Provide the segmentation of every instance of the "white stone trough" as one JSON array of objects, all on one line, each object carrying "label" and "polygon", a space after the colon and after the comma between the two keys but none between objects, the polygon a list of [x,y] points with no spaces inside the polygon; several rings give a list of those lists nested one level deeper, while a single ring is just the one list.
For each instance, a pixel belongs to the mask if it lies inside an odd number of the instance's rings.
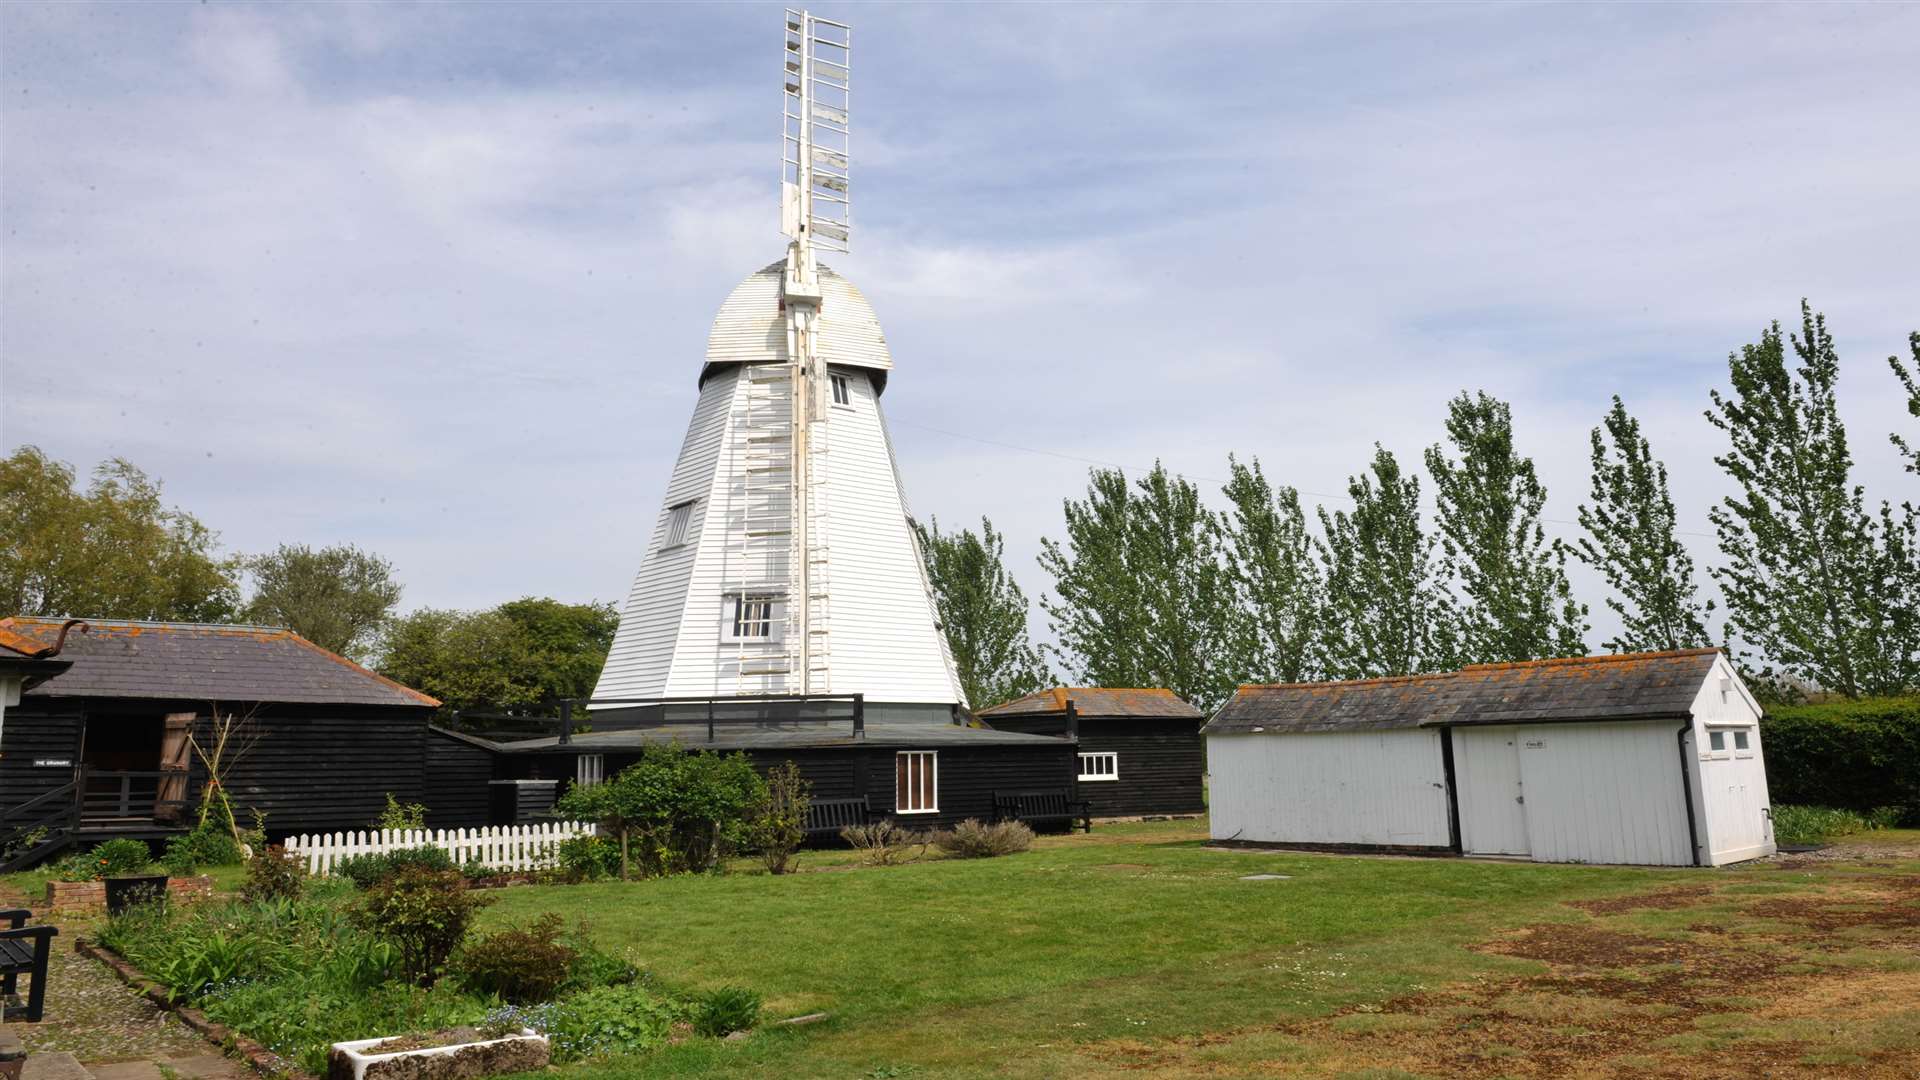
[{"label": "white stone trough", "polygon": [[371,1052],[374,1048],[400,1036],[387,1036],[332,1044],[328,1056],[328,1080],[470,1080],[496,1074],[532,1071],[546,1067],[550,1059],[549,1039],[527,1028],[518,1033],[457,1044],[387,1052]]}]

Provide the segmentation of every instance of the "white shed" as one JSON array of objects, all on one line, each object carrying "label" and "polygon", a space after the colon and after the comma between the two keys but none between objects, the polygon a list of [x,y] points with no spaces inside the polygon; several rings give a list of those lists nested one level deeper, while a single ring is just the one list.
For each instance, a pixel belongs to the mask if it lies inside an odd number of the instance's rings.
[{"label": "white shed", "polygon": [[1242,687],[1206,725],[1212,835],[1216,840],[1299,847],[1417,851],[1531,858],[1536,861],[1719,866],[1775,851],[1758,723],[1762,711],[1720,650],[1707,649],[1472,666],[1457,672],[1371,680]]}]

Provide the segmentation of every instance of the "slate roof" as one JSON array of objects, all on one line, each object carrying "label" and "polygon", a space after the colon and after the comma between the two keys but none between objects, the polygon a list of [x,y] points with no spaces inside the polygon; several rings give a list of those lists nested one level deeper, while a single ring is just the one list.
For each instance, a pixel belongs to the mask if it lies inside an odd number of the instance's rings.
[{"label": "slate roof", "polygon": [[[64,675],[28,693],[43,697],[143,698],[215,702],[386,705],[437,707],[440,702],[323,649],[287,629],[244,625],[89,620],[90,632],[70,634],[60,658],[74,663]],[[0,633],[51,645],[63,620],[17,617],[0,620]]]},{"label": "slate roof", "polygon": [[1203,713],[1165,688],[1136,689],[1057,687],[1026,695],[998,705],[976,711],[975,715],[983,718],[1063,712],[1070,698],[1079,717],[1154,717],[1199,720]]},{"label": "slate roof", "polygon": [[553,737],[498,743],[496,748],[509,752],[546,752],[569,749],[587,753],[638,749],[647,745],[679,745],[691,750],[734,750],[877,747],[884,748],[1002,746],[1061,746],[1062,738],[940,723],[904,721],[866,721],[863,740],[854,740],[849,720],[826,720],[723,722],[715,726],[715,739],[708,741],[705,721],[659,723],[637,728],[578,734],[564,747]]},{"label": "slate roof", "polygon": [[1456,672],[1381,679],[1241,687],[1202,730],[1210,734],[1261,732],[1273,734],[1349,730],[1382,730],[1509,723],[1685,718],[1720,652],[1716,648],[1471,666]]}]

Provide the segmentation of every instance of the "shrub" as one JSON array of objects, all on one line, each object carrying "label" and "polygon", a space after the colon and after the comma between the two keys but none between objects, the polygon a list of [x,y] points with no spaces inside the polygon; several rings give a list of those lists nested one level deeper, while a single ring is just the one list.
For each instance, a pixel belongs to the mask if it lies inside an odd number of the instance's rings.
[{"label": "shrub", "polygon": [[906,829],[891,817],[878,822],[860,826],[848,826],[841,831],[842,838],[860,852],[862,861],[870,865],[891,865],[920,858],[932,840],[926,832]]},{"label": "shrub", "polygon": [[366,889],[407,869],[420,869],[434,871],[454,870],[455,866],[451,854],[445,849],[431,844],[414,847],[397,849],[389,852],[351,856],[335,864],[332,874],[350,879],[358,888]]},{"label": "shrub", "polygon": [[587,882],[618,876],[620,871],[620,852],[617,845],[598,835],[588,834],[568,838],[560,842],[555,852],[555,875],[569,883]]},{"label": "shrub", "polygon": [[99,873],[99,862],[89,853],[75,852],[51,864],[49,870],[52,880],[74,882],[83,882],[97,880]]},{"label": "shrub", "polygon": [[1850,810],[1816,806],[1776,805],[1772,810],[1776,842],[1783,845],[1806,845],[1821,844],[1848,834],[1892,827],[1899,820],[1900,808],[1884,807],[1864,815]]},{"label": "shrub", "polygon": [[105,841],[94,847],[88,855],[94,869],[94,876],[98,878],[141,874],[147,871],[153,860],[151,852],[146,843],[139,840],[120,838]]},{"label": "shrub", "polygon": [[409,867],[368,887],[350,912],[356,925],[392,943],[400,955],[400,966],[407,977],[421,986],[431,986],[463,940],[476,913],[490,901],[469,891],[459,871]]},{"label": "shrub", "polygon": [[535,1014],[532,1025],[549,1036],[556,1061],[566,1061],[601,1055],[637,1053],[663,1044],[681,1010],[639,984],[593,988],[570,996]]},{"label": "shrub", "polygon": [[1771,707],[1760,724],[1770,797],[1778,805],[1830,807],[1865,813],[1884,807],[1899,807],[1902,822],[1920,825],[1920,698],[1900,698]]},{"label": "shrub", "polygon": [[599,948],[590,938],[587,924],[583,921],[563,941],[574,951],[574,958],[565,987],[569,991],[579,991],[596,987],[629,984],[641,978],[641,972],[634,965]]},{"label": "shrub", "polygon": [[555,803],[557,812],[571,817],[599,822],[616,838],[621,852],[622,878],[630,876],[633,861],[649,876],[714,869],[726,853],[743,845],[749,811],[762,800],[765,784],[745,755],[685,751],[676,745],[647,747],[640,760],[605,782],[590,786],[573,786]]},{"label": "shrub", "polygon": [[700,1034],[712,1037],[722,1037],[733,1032],[751,1029],[758,1020],[762,1004],[760,995],[744,988],[728,986],[712,991],[699,1000],[693,1019],[694,1029]]},{"label": "shrub", "polygon": [[399,803],[393,793],[389,792],[385,795],[386,803],[385,807],[372,826],[377,829],[402,831],[411,830],[417,831],[425,829],[427,808],[421,803]]},{"label": "shrub", "polygon": [[168,843],[161,861],[173,876],[189,876],[204,866],[238,865],[242,860],[241,846],[231,833],[208,822],[187,833],[172,838]]},{"label": "shrub", "polygon": [[948,855],[961,858],[995,857],[1029,850],[1034,842],[1034,831],[1023,822],[1013,821],[984,824],[976,819],[966,819],[950,830],[938,832],[932,842]]},{"label": "shrub", "polygon": [[809,809],[811,784],[805,780],[794,762],[788,761],[769,772],[766,778],[765,792],[748,821],[747,841],[760,852],[761,858],[769,873],[777,875],[788,872],[791,857],[806,838],[805,828]]},{"label": "shrub", "polygon": [[455,967],[464,985],[514,1004],[528,1004],[549,1000],[569,981],[576,958],[574,950],[559,940],[564,925],[561,916],[551,912],[541,916],[527,928],[503,930],[477,938],[462,949]]},{"label": "shrub", "polygon": [[254,902],[295,899],[299,896],[307,875],[305,867],[298,858],[289,854],[283,846],[273,845],[247,862],[246,877],[241,890],[243,897]]}]

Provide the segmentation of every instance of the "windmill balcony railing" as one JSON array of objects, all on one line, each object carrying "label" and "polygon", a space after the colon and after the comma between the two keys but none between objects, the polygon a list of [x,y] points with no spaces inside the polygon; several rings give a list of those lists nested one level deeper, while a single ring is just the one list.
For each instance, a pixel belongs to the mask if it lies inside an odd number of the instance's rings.
[{"label": "windmill balcony railing", "polygon": [[762,719],[734,717],[719,714],[718,710],[741,705],[810,705],[843,703],[848,709],[846,715],[818,717],[823,720],[849,720],[855,740],[865,739],[865,712],[864,693],[848,694],[780,694],[709,697],[669,697],[602,699],[564,699],[559,702],[557,741],[562,744],[571,743],[576,708],[626,708],[652,706],[703,706],[708,742],[713,742],[719,728],[726,725],[761,723]]}]

